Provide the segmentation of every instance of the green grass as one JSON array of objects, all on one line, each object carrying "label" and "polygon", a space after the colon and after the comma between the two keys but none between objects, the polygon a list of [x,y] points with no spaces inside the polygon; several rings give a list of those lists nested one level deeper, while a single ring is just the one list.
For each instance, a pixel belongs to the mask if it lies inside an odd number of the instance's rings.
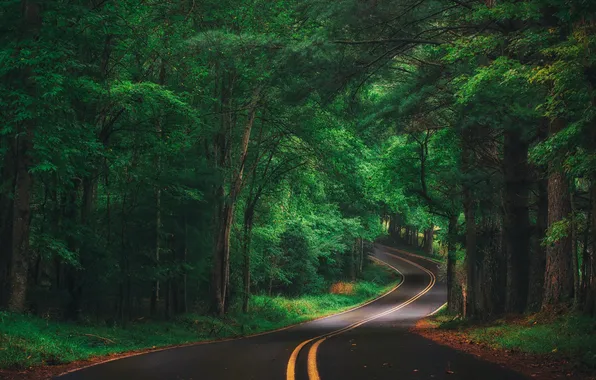
[{"label": "green grass", "polygon": [[375,297],[388,290],[397,283],[398,279],[396,275],[384,266],[368,265],[362,279],[355,284],[353,293],[349,295],[335,294],[326,294],[306,296],[296,298],[253,296],[250,314],[233,313],[224,319],[192,314],[182,315],[171,321],[165,322],[140,322],[130,323],[126,328],[101,325],[84,325],[46,320],[38,317],[0,312],[0,368],[9,369],[20,369],[43,364],[50,365],[61,364],[84,359],[116,353],[246,335],[267,331],[302,322],[348,309]]},{"label": "green grass", "polygon": [[572,314],[551,318],[540,314],[528,316],[522,319],[510,320],[500,320],[485,326],[475,326],[470,321],[455,320],[449,315],[439,313],[434,320],[441,328],[463,330],[471,340],[484,343],[496,348],[538,354],[556,354],[568,358],[574,362],[592,369],[596,369],[596,319],[585,316]]}]

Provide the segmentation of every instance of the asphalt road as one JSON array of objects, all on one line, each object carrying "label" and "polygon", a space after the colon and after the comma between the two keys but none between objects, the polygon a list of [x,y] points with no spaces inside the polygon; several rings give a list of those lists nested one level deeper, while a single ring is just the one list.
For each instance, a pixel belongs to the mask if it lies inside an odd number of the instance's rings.
[{"label": "asphalt road", "polygon": [[408,331],[415,321],[439,308],[446,301],[446,287],[436,276],[438,267],[431,262],[395,252],[377,245],[374,256],[402,272],[403,281],[397,289],[374,302],[353,311],[303,324],[286,330],[249,338],[176,348],[129,357],[86,368],[61,376],[61,380],[147,379],[206,380],[227,379],[283,380],[386,379],[512,380],[526,379],[521,375],[496,365],[480,360],[472,356],[432,342]]}]

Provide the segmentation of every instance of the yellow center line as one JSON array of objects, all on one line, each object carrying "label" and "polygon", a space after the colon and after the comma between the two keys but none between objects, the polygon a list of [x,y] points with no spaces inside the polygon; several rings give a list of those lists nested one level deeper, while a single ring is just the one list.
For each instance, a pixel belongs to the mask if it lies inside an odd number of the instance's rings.
[{"label": "yellow center line", "polygon": [[308,354],[308,358],[307,367],[309,380],[320,380],[316,357],[319,346],[327,339],[353,329],[373,320],[375,320],[399,310],[407,306],[415,301],[432,289],[436,281],[435,275],[430,271],[408,260],[407,260],[394,255],[391,255],[404,260],[418,267],[426,272],[430,276],[431,280],[425,289],[424,289],[413,297],[399,305],[389,310],[373,316],[350,326],[349,327],[330,334],[316,341],[311,347]]},{"label": "yellow center line", "polygon": [[[322,337],[327,334],[324,334],[304,341],[297,346],[293,351],[288,361],[286,372],[286,380],[295,380],[296,366],[297,358],[302,348],[310,342]],[[380,260],[376,258],[371,256],[370,258],[380,263],[389,267],[401,275],[402,281],[393,288],[381,296],[376,298],[357,307],[334,315],[332,317],[353,311],[364,307],[392,293],[400,287],[405,281],[405,277],[401,271],[393,266]],[[340,329],[335,331],[336,332],[346,329],[344,328]]]},{"label": "yellow center line", "polygon": [[[309,350],[307,362],[307,371],[310,380],[320,380],[320,376],[318,372],[316,357],[318,348],[322,342],[329,338],[353,329],[366,323],[392,313],[412,303],[432,289],[436,281],[436,277],[432,272],[421,266],[411,261],[393,254],[385,252],[385,254],[395,257],[412,265],[422,270],[430,276],[431,280],[426,288],[408,300],[388,310],[364,319],[348,326],[326,334],[306,340],[296,347],[292,353],[288,362],[286,373],[286,380],[295,380],[295,370],[297,358],[302,348],[312,341],[317,340]],[[405,276],[396,268],[390,264],[384,263],[402,275],[402,281],[398,286],[405,282]],[[381,261],[379,260],[373,257],[374,260]]]}]

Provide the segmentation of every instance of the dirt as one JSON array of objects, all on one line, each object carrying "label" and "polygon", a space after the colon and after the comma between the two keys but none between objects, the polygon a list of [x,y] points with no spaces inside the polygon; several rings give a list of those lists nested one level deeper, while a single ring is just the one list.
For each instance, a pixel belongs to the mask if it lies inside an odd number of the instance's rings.
[{"label": "dirt", "polygon": [[523,374],[531,379],[548,380],[560,379],[587,380],[596,380],[596,374],[576,368],[572,362],[566,358],[553,354],[531,354],[518,351],[495,348],[481,342],[473,341],[466,332],[466,329],[455,330],[443,329],[438,328],[437,324],[428,319],[423,319],[418,322],[412,331],[439,344],[451,347],[465,352],[487,361],[499,364]]}]

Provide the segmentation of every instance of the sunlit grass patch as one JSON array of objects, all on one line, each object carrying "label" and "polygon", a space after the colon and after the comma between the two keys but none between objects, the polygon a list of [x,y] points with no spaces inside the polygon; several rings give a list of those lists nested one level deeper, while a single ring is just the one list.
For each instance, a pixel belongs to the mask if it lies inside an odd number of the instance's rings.
[{"label": "sunlit grass patch", "polygon": [[354,284],[349,282],[343,282],[339,282],[333,283],[330,288],[330,293],[333,294],[352,294],[354,291]]}]

